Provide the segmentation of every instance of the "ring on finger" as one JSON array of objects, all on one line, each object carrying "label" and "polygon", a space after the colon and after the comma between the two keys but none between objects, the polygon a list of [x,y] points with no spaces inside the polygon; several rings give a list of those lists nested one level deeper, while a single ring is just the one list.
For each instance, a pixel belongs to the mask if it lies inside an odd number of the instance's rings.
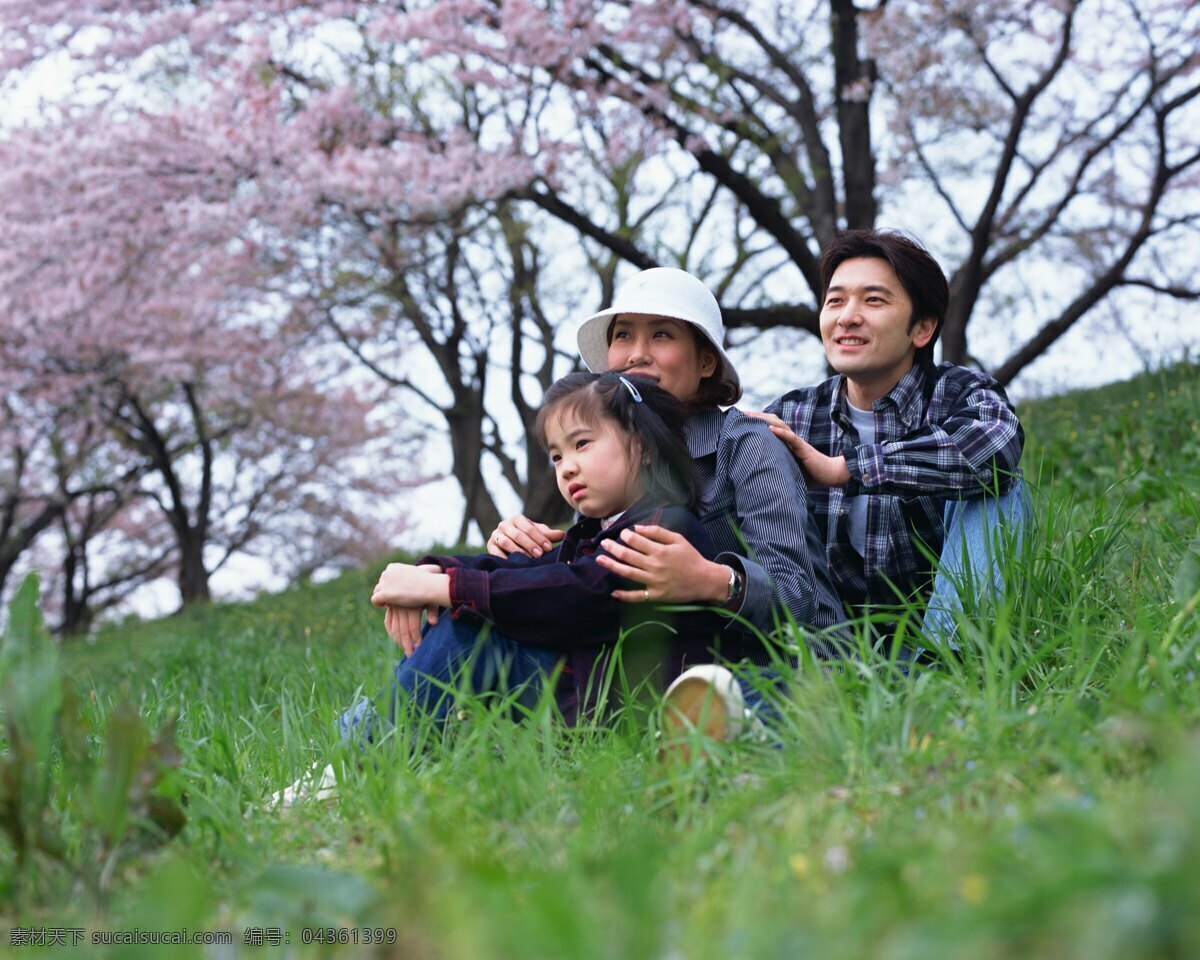
[{"label": "ring on finger", "polygon": [[649,602],[650,596],[648,588],[643,590],[644,598],[644,602]]}]

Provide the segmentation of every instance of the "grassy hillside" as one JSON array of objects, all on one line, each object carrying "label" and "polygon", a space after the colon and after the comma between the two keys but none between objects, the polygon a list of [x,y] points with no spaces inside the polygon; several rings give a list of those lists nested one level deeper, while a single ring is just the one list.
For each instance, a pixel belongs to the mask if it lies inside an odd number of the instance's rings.
[{"label": "grassy hillside", "polygon": [[[782,745],[734,744],[709,763],[674,769],[657,762],[650,707],[631,703],[611,729],[564,731],[543,708],[519,726],[498,706],[469,702],[441,743],[428,736],[414,758],[379,752],[361,766],[337,746],[332,720],[360,691],[384,686],[396,655],[366,599],[376,572],[104,634],[92,648],[62,650],[57,668],[27,617],[14,615],[1,675],[8,740],[0,775],[0,942],[48,931],[231,931],[232,948],[174,947],[172,955],[275,957],[338,954],[416,958],[1027,957],[1125,958],[1200,955],[1200,720],[1199,668],[1200,506],[1200,367],[1190,365],[1027,406],[1026,471],[1037,487],[1039,521],[1025,562],[1009,571],[1015,589],[992,621],[964,623],[965,658],[909,677],[879,656],[840,672],[804,667],[783,710]],[[333,758],[346,768],[339,801],[279,813],[263,809],[264,798],[313,763]],[[58,948],[63,955],[132,956],[130,945]]]}]

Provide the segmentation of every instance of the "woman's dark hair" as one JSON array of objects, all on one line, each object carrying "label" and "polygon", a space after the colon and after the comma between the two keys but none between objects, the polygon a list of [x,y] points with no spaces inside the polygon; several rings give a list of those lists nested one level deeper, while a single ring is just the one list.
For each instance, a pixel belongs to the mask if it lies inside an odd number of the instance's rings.
[{"label": "woman's dark hair", "polygon": [[716,405],[731,406],[737,403],[742,394],[740,382],[726,375],[725,368],[725,361],[709,339],[693,324],[688,323],[696,343],[698,352],[711,351],[716,361],[716,367],[713,373],[701,380],[696,395],[687,406],[694,410],[704,410]]},{"label": "woman's dark hair", "polygon": [[596,425],[603,419],[613,420],[631,442],[646,493],[667,503],[694,507],[695,495],[694,463],[687,446],[684,430],[687,414],[682,404],[670,393],[648,378],[611,372],[600,374],[579,371],[559,379],[546,392],[536,420],[536,435],[543,448],[548,448],[547,427],[550,418],[571,411],[585,424]]},{"label": "woman's dark hair", "polygon": [[912,329],[919,320],[929,317],[936,319],[934,333],[927,344],[916,351],[916,362],[925,366],[933,366],[933,348],[939,336],[948,306],[949,292],[946,277],[939,264],[916,239],[897,231],[881,231],[869,229],[851,229],[838,234],[826,247],[820,260],[821,302],[824,303],[834,272],[844,261],[859,258],[882,259],[890,265],[912,302],[913,310],[908,329]]}]

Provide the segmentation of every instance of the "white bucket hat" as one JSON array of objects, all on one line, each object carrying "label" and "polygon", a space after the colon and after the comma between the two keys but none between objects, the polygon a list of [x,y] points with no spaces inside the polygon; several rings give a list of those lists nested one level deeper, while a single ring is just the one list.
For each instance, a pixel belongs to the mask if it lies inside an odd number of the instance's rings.
[{"label": "white bucket hat", "polygon": [[701,280],[680,269],[659,267],[645,270],[634,276],[619,290],[611,307],[591,316],[580,327],[577,334],[579,354],[591,372],[608,372],[608,332],[612,319],[621,314],[639,314],[664,317],[689,323],[700,330],[719,355],[719,367],[716,375],[721,382],[730,384],[739,397],[741,393],[739,377],[723,346],[724,327],[719,306],[713,294]]}]

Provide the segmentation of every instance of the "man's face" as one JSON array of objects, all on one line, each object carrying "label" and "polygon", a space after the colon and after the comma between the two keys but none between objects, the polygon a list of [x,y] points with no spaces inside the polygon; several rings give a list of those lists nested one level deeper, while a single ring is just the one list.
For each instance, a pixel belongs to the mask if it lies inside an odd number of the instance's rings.
[{"label": "man's face", "polygon": [[842,262],[834,272],[820,314],[821,332],[827,358],[831,366],[850,381],[850,400],[864,410],[875,400],[887,393],[912,367],[916,350],[929,342],[935,330],[934,318],[923,318],[909,329],[913,311],[912,302],[888,261],[877,258],[854,258]]}]

